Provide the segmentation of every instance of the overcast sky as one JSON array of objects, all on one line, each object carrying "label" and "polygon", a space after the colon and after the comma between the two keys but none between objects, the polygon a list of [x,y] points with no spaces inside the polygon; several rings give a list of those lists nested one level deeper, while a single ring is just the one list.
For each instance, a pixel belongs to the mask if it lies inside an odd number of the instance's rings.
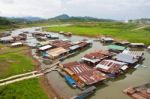
[{"label": "overcast sky", "polygon": [[89,16],[101,18],[117,19],[122,20],[130,19],[143,18],[150,18],[150,0],[0,0],[0,16],[6,16],[10,17],[14,16],[16,17],[29,16],[36,16],[40,17],[49,18],[53,17],[57,15],[63,14],[67,14],[71,16]]}]

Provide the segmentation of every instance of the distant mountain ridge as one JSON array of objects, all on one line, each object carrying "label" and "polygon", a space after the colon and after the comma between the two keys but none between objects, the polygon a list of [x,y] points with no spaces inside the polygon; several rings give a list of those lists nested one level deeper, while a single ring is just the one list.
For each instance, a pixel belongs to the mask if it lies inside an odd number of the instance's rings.
[{"label": "distant mountain ridge", "polygon": [[68,21],[72,21],[76,22],[74,21],[84,22],[88,22],[95,21],[93,22],[98,21],[113,21],[115,20],[107,19],[101,19],[87,16],[82,17],[80,16],[76,17],[74,16],[70,16],[66,14],[63,14],[49,19],[50,20],[54,20],[65,21],[63,22]]}]

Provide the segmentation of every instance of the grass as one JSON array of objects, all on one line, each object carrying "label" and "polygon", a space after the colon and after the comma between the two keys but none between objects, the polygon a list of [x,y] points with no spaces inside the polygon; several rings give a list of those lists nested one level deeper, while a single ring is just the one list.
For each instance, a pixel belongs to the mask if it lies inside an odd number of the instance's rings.
[{"label": "grass", "polygon": [[26,80],[18,82],[5,86],[0,87],[0,99],[48,99],[48,98],[44,92],[43,91],[40,85],[39,78],[33,78],[35,79]]},{"label": "grass", "polygon": [[149,41],[150,35],[150,31],[149,31],[150,29],[148,27],[145,29],[133,30],[136,28],[138,28],[138,25],[134,24],[127,23],[113,22],[103,22],[99,23],[82,23],[70,26],[61,26],[53,27],[43,28],[47,31],[60,32],[58,31],[71,32],[76,35],[88,36],[93,37],[105,35],[114,37],[116,39],[123,40],[127,40],[131,42],[142,42],[146,44],[150,44],[150,39]]},{"label": "grass", "polygon": [[18,74],[23,73],[34,70],[35,66],[35,64],[33,62],[32,58],[29,56],[27,54],[29,50],[28,49],[23,47],[24,48],[11,48],[4,46],[1,45],[0,48],[0,79],[8,77],[14,75]]}]

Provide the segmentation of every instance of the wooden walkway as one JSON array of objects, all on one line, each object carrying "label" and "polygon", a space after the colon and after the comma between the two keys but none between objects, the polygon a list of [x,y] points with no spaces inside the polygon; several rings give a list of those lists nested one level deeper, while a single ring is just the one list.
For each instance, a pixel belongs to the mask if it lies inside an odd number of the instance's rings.
[{"label": "wooden walkway", "polygon": [[0,86],[2,86],[10,84],[24,80],[38,77],[51,72],[53,71],[57,71],[57,66],[60,62],[59,61],[55,63],[46,68],[45,70],[37,71],[28,72],[23,74],[16,75],[3,79],[0,80]]}]

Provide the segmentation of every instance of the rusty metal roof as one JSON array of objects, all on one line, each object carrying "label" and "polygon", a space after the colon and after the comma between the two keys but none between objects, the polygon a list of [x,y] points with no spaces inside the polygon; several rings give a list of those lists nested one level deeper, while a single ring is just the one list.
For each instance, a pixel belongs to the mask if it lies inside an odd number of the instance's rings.
[{"label": "rusty metal roof", "polygon": [[76,62],[71,62],[69,63],[63,64],[64,69],[65,68],[68,68],[70,70],[79,77],[79,79],[83,81],[85,84],[90,85],[98,82],[101,81],[105,80],[107,77],[106,78],[105,74],[102,73],[95,69],[93,69],[85,64],[84,63]]},{"label": "rusty metal roof", "polygon": [[[101,71],[108,73],[120,73],[120,71],[122,68],[122,66],[124,70],[124,68],[127,69],[127,65],[126,63],[116,61],[112,60],[104,60],[102,61],[95,67]],[[126,68],[124,67],[125,65],[126,67]]]},{"label": "rusty metal roof", "polygon": [[112,54],[107,51],[100,50],[100,51],[93,52],[85,55],[82,59],[86,61],[89,61],[93,63],[98,62],[103,59],[107,58],[108,56],[112,56]]},{"label": "rusty metal roof", "polygon": [[62,47],[66,49],[69,49],[70,46],[71,48],[72,44],[72,43],[67,41],[57,40],[50,42],[52,46],[58,47]]}]

